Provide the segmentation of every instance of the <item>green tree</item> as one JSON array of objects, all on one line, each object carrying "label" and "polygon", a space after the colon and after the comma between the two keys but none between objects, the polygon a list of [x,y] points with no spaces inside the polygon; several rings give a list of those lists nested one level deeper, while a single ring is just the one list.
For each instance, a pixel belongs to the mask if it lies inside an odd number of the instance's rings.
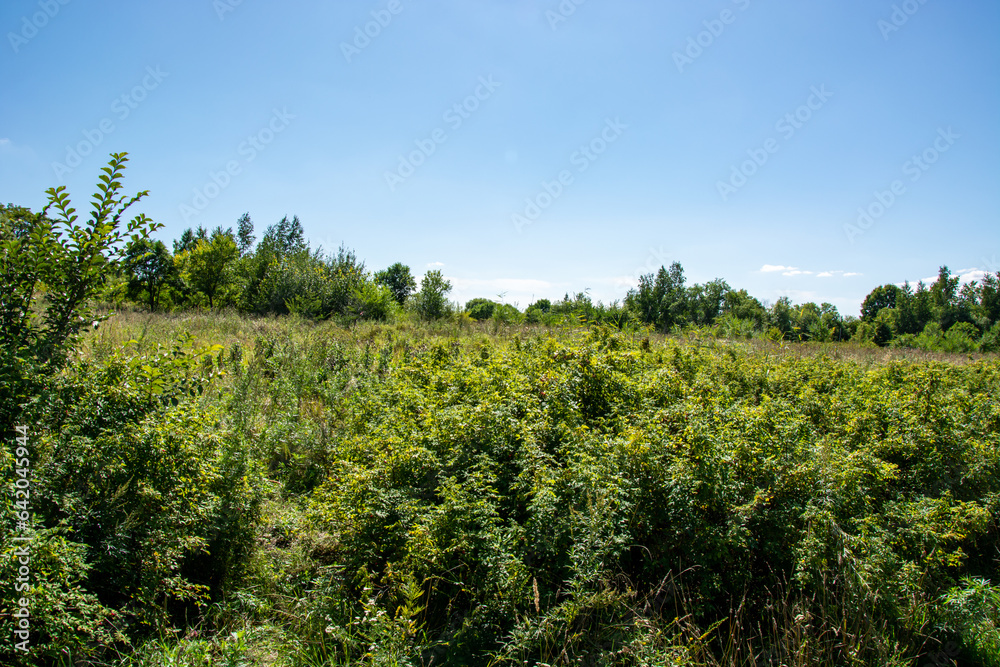
[{"label": "green tree", "polygon": [[160,294],[163,288],[177,282],[177,273],[173,258],[163,242],[141,238],[136,241],[128,244],[123,263],[123,269],[128,281],[125,295],[130,299],[136,300],[145,292],[151,312],[156,310]]},{"label": "green tree", "polygon": [[251,250],[256,239],[253,233],[254,230],[252,221],[248,212],[240,217],[237,222],[237,229],[236,240],[238,253],[240,257],[247,255]]},{"label": "green tree", "polygon": [[844,322],[836,307],[828,303],[822,303],[820,307],[820,322],[821,330],[827,333],[830,340],[841,341],[845,340],[849,335],[845,328]]},{"label": "green tree", "polygon": [[550,299],[540,299],[535,302],[528,308],[537,308],[540,312],[545,313],[550,312],[552,305]]},{"label": "green tree", "polygon": [[173,242],[173,250],[175,255],[184,252],[192,250],[200,240],[208,240],[208,232],[204,227],[200,226],[195,230],[188,228],[183,231],[180,238]]},{"label": "green tree", "polygon": [[783,337],[787,340],[791,340],[795,339],[796,318],[794,309],[788,296],[782,296],[772,305],[768,315],[768,320],[770,325],[780,331]]},{"label": "green tree", "polygon": [[694,323],[703,326],[712,325],[722,312],[726,294],[732,291],[730,286],[723,279],[716,279],[703,285],[697,284],[688,289],[688,296],[687,300],[690,306],[690,316]]},{"label": "green tree", "polygon": [[445,279],[439,270],[429,270],[422,279],[420,291],[417,295],[416,304],[416,311],[424,318],[429,320],[438,319],[448,314],[449,306],[446,296],[452,289],[451,283]]},{"label": "green tree", "polygon": [[953,276],[947,266],[941,266],[939,270],[938,278],[930,287],[930,298],[934,316],[942,330],[946,332],[955,322],[959,321],[958,297],[959,293],[959,276]]},{"label": "green tree", "polygon": [[378,271],[375,275],[375,283],[388,287],[392,293],[393,297],[399,305],[403,305],[409,296],[413,293],[416,288],[416,280],[412,275],[409,267],[399,262],[396,262],[383,271]]},{"label": "green tree", "polygon": [[722,312],[744,321],[752,322],[755,329],[762,329],[767,318],[767,311],[760,301],[750,295],[744,288],[738,291],[731,290],[725,294],[722,306]]},{"label": "green tree", "polygon": [[231,231],[218,228],[213,233],[210,240],[199,240],[195,247],[187,252],[185,267],[189,283],[197,290],[205,294],[209,301],[209,307],[214,308],[215,299],[221,289],[230,279],[229,265],[238,255],[238,248]]},{"label": "green tree", "polygon": [[261,242],[265,246],[279,257],[284,257],[308,249],[308,244],[305,240],[303,227],[296,214],[290,222],[286,215],[277,223],[268,227]]},{"label": "green tree", "polygon": [[551,311],[552,307],[551,301],[548,299],[539,299],[528,307],[525,312],[526,320],[530,323],[537,323],[542,322],[547,314]]},{"label": "green tree", "polygon": [[979,284],[979,296],[975,314],[981,324],[980,328],[985,330],[1000,322],[1000,273],[987,274]]},{"label": "green tree", "polygon": [[874,330],[872,341],[880,347],[883,347],[889,344],[898,332],[898,312],[893,308],[883,308],[878,314],[873,322]]},{"label": "green tree", "polygon": [[[127,153],[113,153],[107,167],[102,168],[89,219],[82,223],[64,186],[47,189],[48,202],[39,216],[8,208],[0,219],[0,332],[0,426],[6,434],[25,401],[34,394],[44,379],[62,367],[82,332],[94,319],[88,303],[98,293],[111,270],[119,266],[125,254],[127,238],[137,243],[159,227],[142,213],[123,223],[125,212],[148,193],[144,190],[130,198],[120,194]],[[54,220],[48,216],[51,209],[59,215]]]},{"label": "green tree", "polygon": [[866,296],[861,309],[861,319],[868,322],[874,321],[880,311],[884,308],[895,308],[897,304],[897,300],[900,293],[900,288],[893,284],[887,284],[876,288]]},{"label": "green tree", "polygon": [[830,339],[830,332],[824,329],[822,322],[820,308],[813,302],[809,302],[792,308],[794,327],[799,330],[800,338],[811,340],[824,342]]},{"label": "green tree", "polygon": [[909,283],[906,281],[897,293],[896,297],[895,308],[898,313],[899,334],[919,334],[925,324],[920,322],[917,310],[917,297]]},{"label": "green tree", "polygon": [[656,275],[648,274],[641,276],[637,289],[630,290],[625,300],[626,307],[633,312],[640,321],[647,324],[652,324],[663,331],[668,331],[675,326],[682,326],[688,322],[689,316],[688,294],[685,288],[685,279],[683,269],[679,262],[673,262],[669,269],[661,266]]}]

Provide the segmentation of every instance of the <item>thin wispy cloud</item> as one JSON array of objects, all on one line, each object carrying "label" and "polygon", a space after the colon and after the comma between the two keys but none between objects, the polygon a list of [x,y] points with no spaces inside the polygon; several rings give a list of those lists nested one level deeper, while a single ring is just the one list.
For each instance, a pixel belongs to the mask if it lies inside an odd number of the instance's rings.
[{"label": "thin wispy cloud", "polygon": [[765,264],[760,270],[761,273],[780,273],[784,276],[792,277],[805,275],[806,276],[814,276],[818,278],[847,277],[860,276],[862,273],[852,272],[846,272],[842,270],[829,270],[818,272],[802,269],[798,267],[781,265],[773,265]]}]

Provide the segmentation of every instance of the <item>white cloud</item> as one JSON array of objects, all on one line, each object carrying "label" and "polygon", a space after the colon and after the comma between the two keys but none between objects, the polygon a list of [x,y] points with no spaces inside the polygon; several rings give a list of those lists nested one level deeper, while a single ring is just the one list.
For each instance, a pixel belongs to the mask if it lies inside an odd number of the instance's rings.
[{"label": "white cloud", "polygon": [[11,142],[9,138],[0,138],[0,146],[9,146]]},{"label": "white cloud", "polygon": [[795,266],[773,265],[765,264],[759,271],[763,273],[770,273],[781,272],[782,275],[787,277],[806,276],[814,276],[818,278],[829,278],[837,276],[844,277],[849,277],[863,275],[859,273],[846,272],[842,270],[829,270],[817,272],[812,270],[806,270]]},{"label": "white cloud", "polygon": [[981,281],[986,276],[987,272],[978,268],[972,268],[968,269],[963,269],[954,273],[959,276],[961,285],[972,281]]},{"label": "white cloud", "polygon": [[850,277],[861,276],[864,274],[857,272],[849,272],[847,273],[843,273],[844,277]]},{"label": "white cloud", "polygon": [[428,269],[429,268],[440,268],[445,266],[445,264],[441,262],[433,262],[427,264]]}]

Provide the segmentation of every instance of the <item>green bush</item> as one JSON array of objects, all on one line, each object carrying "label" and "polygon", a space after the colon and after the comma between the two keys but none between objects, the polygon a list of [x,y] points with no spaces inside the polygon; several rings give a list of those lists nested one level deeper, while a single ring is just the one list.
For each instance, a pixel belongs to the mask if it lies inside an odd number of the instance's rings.
[{"label": "green bush", "polygon": [[1000,667],[1000,586],[994,586],[987,580],[967,577],[961,580],[960,585],[949,589],[943,597],[942,621],[944,630],[955,634],[958,639],[963,661],[988,667]]},{"label": "green bush", "polygon": [[213,350],[198,351],[183,343],[152,356],[118,355],[101,364],[79,364],[52,384],[26,414],[30,423],[39,425],[34,433],[32,507],[38,532],[32,546],[36,576],[28,595],[34,608],[32,654],[36,660],[64,651],[80,656],[104,653],[117,644],[149,636],[200,616],[209,602],[220,599],[242,581],[251,552],[261,493],[261,475],[241,444],[220,428],[221,414],[197,399],[218,368]]},{"label": "green bush", "polygon": [[[121,227],[121,218],[129,208],[147,194],[145,190],[130,198],[120,195],[122,178],[127,157],[125,153],[113,154],[108,166],[103,168],[93,201],[90,219],[81,224],[64,186],[47,190],[48,203],[40,215],[9,207],[0,216],[0,282],[5,288],[0,303],[0,433],[9,434],[17,423],[21,408],[36,395],[46,379],[62,368],[83,333],[98,322],[91,314],[91,300],[100,294],[108,276],[116,273],[126,252],[126,239],[141,243],[158,226],[141,213]],[[54,220],[48,216],[51,209],[59,214]]]},{"label": "green bush", "polygon": [[480,321],[491,318],[498,304],[490,300],[482,298],[475,298],[466,303],[465,310],[474,319]]},{"label": "green bush", "polygon": [[356,316],[360,319],[376,321],[388,321],[396,310],[398,305],[389,287],[367,281],[354,293]]}]

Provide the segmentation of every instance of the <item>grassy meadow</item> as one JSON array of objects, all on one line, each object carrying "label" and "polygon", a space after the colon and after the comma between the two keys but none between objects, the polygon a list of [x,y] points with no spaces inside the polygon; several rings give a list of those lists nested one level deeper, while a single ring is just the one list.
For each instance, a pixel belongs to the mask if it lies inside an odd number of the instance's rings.
[{"label": "grassy meadow", "polygon": [[[255,319],[231,313],[152,314],[126,309],[85,335],[73,361],[30,406],[35,511],[32,653],[0,656],[4,664],[301,666],[338,665],[1000,665],[1000,363],[995,355],[952,354],[839,343],[810,344],[718,338],[708,329],[667,337],[642,329],[531,326],[455,317],[428,323],[406,318],[346,327],[290,317]],[[2,580],[15,580],[15,559],[6,557]],[[0,463],[13,476],[10,452]]]}]

